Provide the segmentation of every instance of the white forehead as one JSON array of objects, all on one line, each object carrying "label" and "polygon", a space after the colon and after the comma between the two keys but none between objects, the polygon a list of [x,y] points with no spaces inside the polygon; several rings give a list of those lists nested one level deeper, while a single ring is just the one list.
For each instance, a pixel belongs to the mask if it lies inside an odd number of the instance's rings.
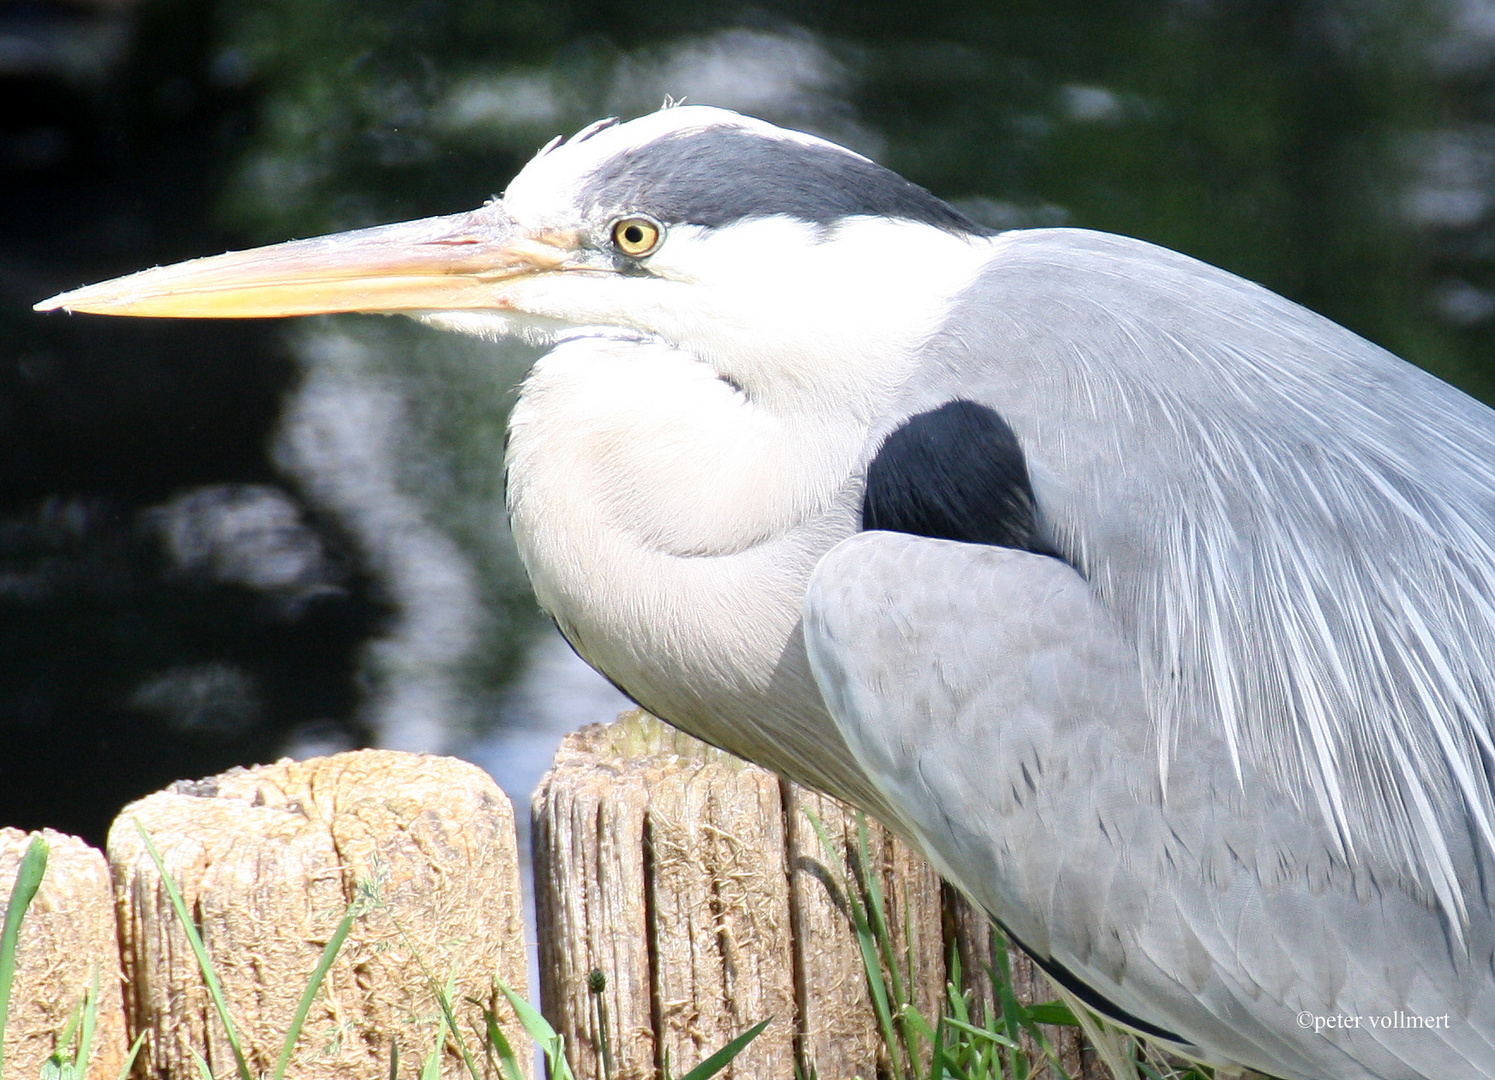
[{"label": "white forehead", "polygon": [[725,109],[700,105],[671,106],[624,123],[598,122],[585,128],[564,142],[557,140],[540,151],[511,181],[503,197],[505,209],[517,220],[529,225],[560,225],[575,221],[581,189],[589,176],[607,160],[670,135],[730,127],[809,146],[834,147],[844,153],[852,152],[809,134],[786,129]]}]

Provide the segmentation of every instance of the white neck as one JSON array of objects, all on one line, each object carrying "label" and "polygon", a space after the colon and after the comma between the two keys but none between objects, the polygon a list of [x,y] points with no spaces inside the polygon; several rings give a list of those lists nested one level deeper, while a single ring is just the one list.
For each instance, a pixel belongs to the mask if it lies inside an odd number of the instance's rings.
[{"label": "white neck", "polygon": [[[944,316],[954,296],[992,253],[992,242],[958,237],[923,226],[858,219],[838,227],[834,240],[806,243],[804,223],[772,218],[703,234],[671,235],[655,276],[578,280],[563,274],[528,285],[522,307],[543,316],[548,306],[574,311],[582,294],[611,325],[573,331],[534,367],[511,420],[510,476],[519,497],[564,498],[585,490],[591,515],[643,548],[677,556],[728,555],[763,542],[820,513],[866,461],[868,431],[917,364],[918,349]],[[916,304],[898,284],[912,265],[926,280]],[[532,438],[545,442],[545,450],[528,453]],[[547,535],[567,524],[550,520]]]},{"label": "white neck", "polygon": [[[514,534],[539,599],[587,659],[667,718],[691,728],[694,715],[750,712],[778,744],[826,736],[780,701],[818,701],[803,656],[798,624],[805,583],[820,554],[860,526],[860,477],[870,454],[869,431],[917,364],[918,348],[943,318],[959,288],[992,253],[992,244],[914,228],[921,250],[881,248],[882,264],[864,261],[859,272],[817,282],[813,253],[771,284],[785,304],[745,304],[714,323],[693,323],[688,308],[665,333],[607,327],[574,331],[536,364],[511,415],[507,462],[509,503]],[[895,286],[908,258],[949,282],[948,290],[914,312]],[[830,288],[855,290],[857,303],[815,303]],[[702,304],[722,305],[733,290],[708,284]],[[708,342],[696,333],[697,325],[713,330]]]}]

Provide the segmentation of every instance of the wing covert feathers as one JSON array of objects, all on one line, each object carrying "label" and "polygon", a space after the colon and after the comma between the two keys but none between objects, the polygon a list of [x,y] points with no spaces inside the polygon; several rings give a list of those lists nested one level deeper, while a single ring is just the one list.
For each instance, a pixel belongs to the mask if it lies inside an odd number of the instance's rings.
[{"label": "wing covert feathers", "polygon": [[[1300,803],[1277,777],[1235,752],[1220,732],[1193,726],[1178,731],[1165,786],[1136,652],[1083,578],[1061,561],[1023,551],[866,531],[838,544],[815,568],[805,602],[805,633],[811,664],[830,709],[858,760],[940,868],[1031,949],[1063,965],[1119,1008],[1177,1032],[1195,1057],[1294,1079],[1495,1075],[1495,948],[1489,919],[1472,920],[1458,940],[1443,907],[1405,884],[1396,869],[1370,854],[1347,861],[1330,814],[1315,802]],[[1426,1031],[1376,1027],[1317,1032],[1300,1026],[1297,1016],[1393,1016],[1398,1014],[1448,1019]]]}]

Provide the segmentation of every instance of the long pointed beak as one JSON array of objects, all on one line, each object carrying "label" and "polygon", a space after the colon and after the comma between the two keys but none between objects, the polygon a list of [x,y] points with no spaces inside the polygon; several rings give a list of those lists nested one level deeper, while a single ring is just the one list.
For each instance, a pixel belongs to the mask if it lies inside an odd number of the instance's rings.
[{"label": "long pointed beak", "polygon": [[37,311],[64,310],[133,316],[209,318],[250,318],[349,312],[433,311],[499,307],[498,290],[503,280],[562,267],[573,252],[574,237],[555,234],[531,235],[517,228],[498,202],[472,212],[387,225],[215,256],[148,270],[57,295],[34,306]]}]

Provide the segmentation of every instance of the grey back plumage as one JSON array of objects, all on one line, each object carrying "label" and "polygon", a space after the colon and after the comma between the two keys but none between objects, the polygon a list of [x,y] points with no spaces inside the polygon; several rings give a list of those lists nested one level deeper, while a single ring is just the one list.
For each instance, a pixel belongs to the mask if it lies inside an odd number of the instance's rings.
[{"label": "grey back plumage", "polygon": [[920,370],[883,423],[887,431],[952,399],[993,408],[1016,432],[1032,481],[1044,554],[875,531],[843,541],[816,566],[805,600],[806,647],[826,701],[861,765],[934,861],[1036,953],[1101,996],[1115,1015],[1161,1025],[1190,1056],[1300,1080],[1495,1076],[1495,912],[1492,908],[1492,690],[1495,686],[1495,413],[1334,324],[1224,272],[1133,240],[1069,230],[1010,234],[927,347]]},{"label": "grey back plumage", "polygon": [[897,411],[902,416],[953,396],[971,397],[995,408],[1020,434],[1051,540],[1082,571],[1137,653],[1162,776],[1198,732],[1223,738],[1238,778],[1248,771],[1271,777],[1297,805],[1331,823],[1335,858],[1397,876],[1446,912],[1455,939],[1474,906],[1489,919],[1486,874],[1495,850],[1491,692],[1495,685],[1495,414],[1463,394],[1311,312],[1205,264],[1133,240],[1073,230],[1013,233],[951,317]]}]

